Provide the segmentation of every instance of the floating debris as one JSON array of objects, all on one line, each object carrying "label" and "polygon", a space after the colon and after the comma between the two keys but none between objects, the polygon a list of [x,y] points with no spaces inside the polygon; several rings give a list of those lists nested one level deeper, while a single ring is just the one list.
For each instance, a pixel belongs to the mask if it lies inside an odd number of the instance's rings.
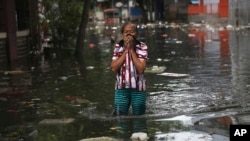
[{"label": "floating debris", "polygon": [[176,73],[172,73],[164,72],[166,73],[157,74],[159,75],[173,77],[186,77],[190,75],[188,74],[182,74]]},{"label": "floating debris", "polygon": [[164,66],[151,66],[153,67],[146,68],[145,72],[148,73],[161,73],[165,71],[166,69],[166,67]]},{"label": "floating debris", "polygon": [[90,43],[89,46],[89,48],[94,48],[95,46],[95,44],[94,43]]},{"label": "floating debris", "polygon": [[115,126],[110,128],[112,130],[119,130],[123,128],[119,126]]},{"label": "floating debris", "polygon": [[87,66],[86,68],[87,70],[91,70],[94,69],[94,66]]},{"label": "floating debris", "polygon": [[74,122],[74,119],[72,118],[68,118],[64,119],[45,119],[39,122],[39,124],[68,124]]},{"label": "floating debris", "polygon": [[11,71],[5,71],[4,73],[5,75],[10,74],[22,74],[26,73],[26,71],[20,70],[13,70]]},{"label": "floating debris", "polygon": [[69,102],[71,103],[74,104],[88,104],[91,102],[87,99],[81,98],[78,97],[73,100]]},{"label": "floating debris", "polygon": [[135,132],[137,133],[133,133],[130,138],[131,139],[133,140],[131,141],[147,141],[149,138],[147,134],[148,133],[140,132]]},{"label": "floating debris", "polygon": [[165,34],[160,35],[164,38],[165,38],[169,35]]},{"label": "floating debris", "polygon": [[233,30],[235,28],[231,25],[227,25],[226,28],[228,30]]},{"label": "floating debris", "polygon": [[66,81],[68,78],[65,76],[60,77],[61,80]]},{"label": "floating debris", "polygon": [[188,34],[188,37],[195,37],[197,35],[193,34]]},{"label": "floating debris", "polygon": [[182,44],[182,41],[176,41],[176,44]]},{"label": "floating debris", "polygon": [[162,58],[157,58],[158,63],[159,62],[162,61]]},{"label": "floating debris", "polygon": [[97,137],[95,138],[91,138],[78,140],[81,141],[118,141],[118,139],[116,139],[109,137]]},{"label": "floating debris", "polygon": [[168,44],[182,44],[183,42],[183,41],[175,39],[169,39],[165,40],[165,43]]}]

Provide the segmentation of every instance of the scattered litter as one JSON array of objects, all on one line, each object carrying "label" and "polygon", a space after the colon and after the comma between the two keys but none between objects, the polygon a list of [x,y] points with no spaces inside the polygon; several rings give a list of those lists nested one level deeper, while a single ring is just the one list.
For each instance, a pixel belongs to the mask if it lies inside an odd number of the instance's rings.
[{"label": "scattered litter", "polygon": [[116,139],[108,137],[98,137],[94,138],[91,138],[78,140],[81,141],[118,141],[118,139]]},{"label": "scattered litter", "polygon": [[27,135],[30,137],[33,137],[34,138],[38,137],[38,130],[35,130],[31,132]]},{"label": "scattered litter", "polygon": [[74,122],[74,119],[72,118],[68,118],[64,119],[45,119],[39,122],[39,124],[68,124]]},{"label": "scattered litter", "polygon": [[110,128],[112,130],[119,130],[123,128],[119,126],[115,126]]},{"label": "scattered litter", "polygon": [[190,75],[188,74],[184,74],[174,73],[170,73],[164,72],[166,73],[157,74],[159,75],[173,77],[186,77]]},{"label": "scattered litter", "polygon": [[80,98],[76,98],[76,102],[82,104],[86,103],[90,103],[91,102],[87,99]]},{"label": "scattered litter", "polygon": [[66,81],[68,78],[64,76],[60,77],[61,80]]},{"label": "scattered litter", "polygon": [[168,44],[182,44],[183,41],[182,41],[175,39],[169,39],[165,40],[165,43]]},{"label": "scattered litter", "polygon": [[182,44],[182,41],[176,41],[176,44]]},{"label": "scattered litter", "polygon": [[164,66],[153,66],[151,67],[147,67],[145,71],[147,73],[161,73],[165,71],[166,69],[166,67]]},{"label": "scattered litter", "polygon": [[231,30],[233,30],[234,27],[232,25],[228,25],[227,24],[226,29]]},{"label": "scattered litter", "polygon": [[90,43],[89,46],[89,48],[94,48],[95,46],[95,44],[94,43]]},{"label": "scattered litter", "polygon": [[91,70],[94,69],[94,66],[87,66],[86,68],[87,70]]},{"label": "scattered litter", "polygon": [[195,37],[195,34],[188,34],[189,37]]},{"label": "scattered litter", "polygon": [[157,58],[157,62],[158,60],[159,62],[163,60],[161,58]]},{"label": "scattered litter", "polygon": [[41,101],[41,98],[32,98],[34,99],[30,99],[33,101]]},{"label": "scattered litter", "polygon": [[132,141],[147,141],[149,138],[147,134],[148,133],[140,132],[135,132],[137,133],[133,133],[130,138],[131,138]]},{"label": "scattered litter", "polygon": [[162,34],[161,36],[165,38],[169,35],[166,34]]},{"label": "scattered litter", "polygon": [[171,54],[174,55],[177,53],[175,51],[171,51]]},{"label": "scattered litter", "polygon": [[10,74],[21,74],[26,73],[26,71],[20,70],[13,70],[11,71],[5,71],[4,73],[5,75]]}]

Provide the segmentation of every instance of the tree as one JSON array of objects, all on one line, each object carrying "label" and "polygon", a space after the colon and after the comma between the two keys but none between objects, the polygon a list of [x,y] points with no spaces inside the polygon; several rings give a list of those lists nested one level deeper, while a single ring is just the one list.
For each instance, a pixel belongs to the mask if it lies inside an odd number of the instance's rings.
[{"label": "tree", "polygon": [[76,57],[81,57],[82,55],[83,50],[84,46],[84,41],[83,43],[85,36],[85,31],[88,23],[89,17],[89,10],[91,2],[90,0],[85,0],[83,4],[84,6],[82,7],[84,7],[82,11],[81,20],[79,27],[79,29],[77,39],[75,51],[75,53],[74,53]]},{"label": "tree", "polygon": [[65,48],[71,47],[74,43],[77,36],[78,24],[79,26],[80,21],[79,17],[81,16],[83,7],[82,8],[82,4],[83,3],[78,0],[43,0],[43,3],[45,7],[45,17],[44,24],[48,27],[48,31],[44,31],[47,32],[49,33],[47,34],[51,34],[52,38],[53,45],[54,47]]},{"label": "tree", "polygon": [[89,16],[89,11],[92,0],[83,0],[85,1],[79,0],[43,0],[43,3],[45,7],[46,15],[45,13],[46,18],[45,20],[52,37],[53,46],[56,47],[62,48],[75,46],[75,50],[74,55],[77,56],[81,55],[83,50],[84,46],[85,31],[88,24]]}]

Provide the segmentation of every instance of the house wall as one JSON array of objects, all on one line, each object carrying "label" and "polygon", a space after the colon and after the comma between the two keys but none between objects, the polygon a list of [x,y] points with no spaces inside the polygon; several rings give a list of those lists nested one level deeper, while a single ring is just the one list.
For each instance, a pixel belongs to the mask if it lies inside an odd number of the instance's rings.
[{"label": "house wall", "polygon": [[[35,13],[34,8],[32,12],[31,8],[36,6],[37,2],[37,0],[0,0],[0,63],[6,64],[10,64],[10,68],[15,67],[18,63],[20,59],[21,58],[27,56],[29,52],[30,46],[30,30],[34,30],[33,29],[34,24],[30,24],[31,20],[29,19],[36,19],[33,17],[31,17],[31,12]],[[33,5],[30,4],[34,1]],[[35,34],[31,35],[35,37]],[[36,16],[38,15],[34,15],[32,16]]]},{"label": "house wall", "polygon": [[189,4],[188,9],[188,14],[191,15],[208,14],[212,14],[217,15],[217,16],[222,18],[224,17],[228,17],[229,13],[229,1],[227,0],[215,0],[211,1],[205,0],[200,0],[199,4]]}]

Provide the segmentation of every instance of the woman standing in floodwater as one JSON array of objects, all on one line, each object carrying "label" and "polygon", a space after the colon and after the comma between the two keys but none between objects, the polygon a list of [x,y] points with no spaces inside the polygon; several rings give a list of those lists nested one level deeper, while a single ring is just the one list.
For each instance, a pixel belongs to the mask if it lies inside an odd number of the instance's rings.
[{"label": "woman standing in floodwater", "polygon": [[144,71],[146,67],[146,64],[148,56],[147,45],[144,43],[136,39],[138,31],[136,25],[130,22],[123,24],[122,31],[123,38],[119,43],[115,44],[114,51],[111,64],[111,68],[112,72],[116,73],[115,95],[114,102],[114,111],[113,115],[128,115],[130,104],[132,107],[132,115],[141,115],[145,114],[146,106],[146,82],[144,76]]}]

